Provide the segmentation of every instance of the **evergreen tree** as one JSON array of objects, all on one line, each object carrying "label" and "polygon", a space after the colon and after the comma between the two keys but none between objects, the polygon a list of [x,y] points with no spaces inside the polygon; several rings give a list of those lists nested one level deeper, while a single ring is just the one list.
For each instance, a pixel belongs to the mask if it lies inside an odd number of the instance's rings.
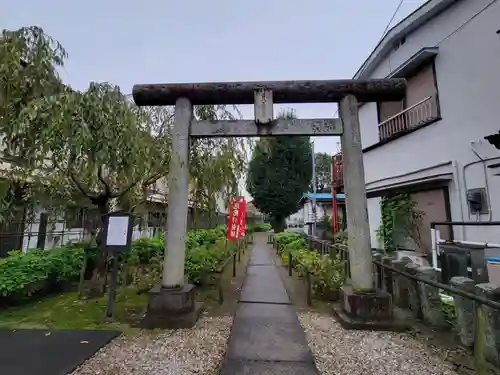
[{"label": "evergreen tree", "polygon": [[[248,192],[252,195],[255,206],[263,213],[270,216],[272,220],[273,229],[277,232],[283,231],[285,227],[285,218],[299,210],[298,203],[302,196],[307,190],[311,182],[312,174],[312,151],[309,137],[299,136],[283,136],[271,138],[263,138],[258,141],[248,168],[247,185]],[[296,118],[292,111],[280,113],[280,118]]]}]

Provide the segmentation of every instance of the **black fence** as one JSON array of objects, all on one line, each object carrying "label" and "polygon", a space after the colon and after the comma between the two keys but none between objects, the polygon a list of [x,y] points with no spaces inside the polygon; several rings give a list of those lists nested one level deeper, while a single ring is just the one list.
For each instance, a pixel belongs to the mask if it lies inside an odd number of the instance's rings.
[{"label": "black fence", "polygon": [[[63,246],[69,243],[83,241],[95,236],[101,225],[101,217],[97,211],[85,209],[74,209],[65,214],[46,212],[41,212],[19,220],[11,220],[0,225],[0,257],[5,257],[10,250],[27,250],[32,248],[47,249]],[[162,210],[149,211],[135,216],[135,223],[133,237],[154,237],[163,234],[166,229],[168,219],[166,208]],[[219,213],[209,214],[201,210],[196,212],[191,208],[188,213],[188,230],[213,228],[217,226],[226,224],[227,215]],[[247,226],[259,220],[248,216]]]}]

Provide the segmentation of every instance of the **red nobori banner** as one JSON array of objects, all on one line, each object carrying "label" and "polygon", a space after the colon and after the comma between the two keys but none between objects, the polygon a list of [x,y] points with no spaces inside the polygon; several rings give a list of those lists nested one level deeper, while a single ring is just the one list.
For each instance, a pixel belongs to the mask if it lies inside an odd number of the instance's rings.
[{"label": "red nobori banner", "polygon": [[239,237],[243,237],[245,236],[246,228],[246,202],[244,197],[240,197],[238,214],[239,218]]},{"label": "red nobori banner", "polygon": [[[237,240],[241,235],[242,232],[244,236],[246,220],[246,205],[244,197],[239,196],[231,198],[229,207],[228,222],[228,227],[227,240]],[[243,225],[243,228],[240,227]]]}]

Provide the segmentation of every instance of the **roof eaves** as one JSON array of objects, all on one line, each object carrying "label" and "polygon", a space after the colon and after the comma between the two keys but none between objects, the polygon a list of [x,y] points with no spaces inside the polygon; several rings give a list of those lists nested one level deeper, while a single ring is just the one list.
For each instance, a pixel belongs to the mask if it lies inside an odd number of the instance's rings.
[{"label": "roof eaves", "polygon": [[399,39],[408,34],[438,15],[449,7],[461,0],[428,0],[413,12],[402,20],[388,31],[382,38],[374,49],[355,74],[353,79],[365,79],[369,76],[382,60],[392,49],[395,42]]}]

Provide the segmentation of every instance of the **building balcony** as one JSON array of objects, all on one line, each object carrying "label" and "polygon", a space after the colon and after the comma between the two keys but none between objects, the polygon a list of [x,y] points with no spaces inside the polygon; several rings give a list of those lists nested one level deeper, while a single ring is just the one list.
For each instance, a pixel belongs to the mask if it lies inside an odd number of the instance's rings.
[{"label": "building balcony", "polygon": [[437,97],[435,94],[424,99],[396,114],[388,118],[379,124],[379,137],[380,141],[388,140],[440,119],[439,114]]}]

